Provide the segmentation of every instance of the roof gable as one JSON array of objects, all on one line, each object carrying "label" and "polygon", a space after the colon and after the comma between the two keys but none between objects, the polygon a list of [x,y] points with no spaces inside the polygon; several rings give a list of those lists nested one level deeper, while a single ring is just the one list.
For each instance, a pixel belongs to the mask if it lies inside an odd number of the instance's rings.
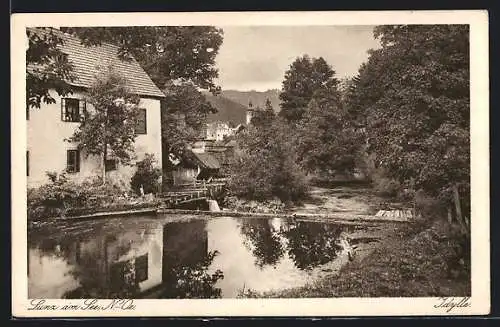
[{"label": "roof gable", "polygon": [[184,166],[189,167],[194,167],[199,166],[205,169],[219,169],[221,166],[218,160],[209,153],[201,153],[189,151],[185,155],[184,161]]},{"label": "roof gable", "polygon": [[[68,59],[74,67],[73,71],[76,78],[74,81],[69,83],[74,86],[88,88],[92,86],[99,71],[99,67],[107,67],[111,66],[123,75],[127,81],[127,86],[131,92],[139,95],[153,97],[166,97],[163,93],[154,83],[148,75],[135,59],[128,61],[121,60],[118,56],[118,47],[114,45],[103,43],[99,46],[84,47],[79,38],[58,31],[54,31],[60,35],[64,42],[60,47],[61,51],[68,55]],[[30,31],[38,33],[49,33],[40,29],[28,28]]]}]

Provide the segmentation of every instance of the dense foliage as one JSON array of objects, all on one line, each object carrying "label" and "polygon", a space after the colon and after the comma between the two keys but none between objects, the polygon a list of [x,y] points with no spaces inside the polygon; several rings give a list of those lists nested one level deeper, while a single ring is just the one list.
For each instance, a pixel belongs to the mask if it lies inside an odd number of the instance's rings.
[{"label": "dense foliage", "polygon": [[64,43],[63,38],[55,31],[51,29],[27,29],[26,33],[28,40],[28,47],[26,51],[26,100],[27,110],[32,107],[40,108],[41,103],[55,103],[55,99],[50,95],[49,90],[54,89],[60,96],[64,96],[72,92],[68,82],[74,81],[74,75],[72,71],[72,66],[68,59],[67,55],[61,51],[59,46]]},{"label": "dense foliage", "polygon": [[160,188],[160,178],[162,173],[158,167],[157,169],[157,162],[153,154],[146,154],[143,160],[137,162],[136,165],[137,169],[133,176],[132,176],[130,184],[131,188],[136,194],[140,195],[140,189],[142,185],[144,194],[148,194],[151,193],[156,194]]},{"label": "dense foliage", "polygon": [[65,174],[49,173],[50,182],[37,188],[29,188],[27,192],[27,209],[28,219],[33,220],[44,218],[52,218],[66,215],[71,209],[78,208],[85,208],[90,207],[95,208],[107,206],[112,202],[120,195],[124,194],[124,190],[115,185],[109,183],[104,186],[99,178],[86,180],[81,183],[75,182],[67,178]]},{"label": "dense foliage", "polygon": [[301,165],[306,170],[310,172],[319,172],[326,173],[331,176],[337,173],[352,173],[355,166],[355,162],[357,151],[363,143],[361,136],[351,124],[351,118],[348,113],[344,110],[339,93],[335,88],[317,91],[311,100],[308,105],[308,109],[300,122],[299,127],[298,152]]},{"label": "dense foliage", "polygon": [[215,286],[217,283],[224,278],[224,274],[219,268],[211,273],[210,268],[214,259],[219,253],[216,249],[215,251],[210,251],[199,261],[194,264],[188,265],[181,265],[175,264],[170,268],[164,289],[160,298],[176,298],[180,299],[205,298],[221,298],[222,292],[221,288]]},{"label": "dense foliage", "polygon": [[[165,100],[162,104],[162,137],[163,153],[166,154],[172,153],[179,157],[181,157],[188,144],[203,136],[205,129],[208,114],[213,113],[217,110],[196,87],[193,83],[188,82],[180,84],[168,83],[163,90],[166,96]],[[164,162],[165,168],[168,168],[168,162]]]},{"label": "dense foliage", "polygon": [[347,103],[350,111],[358,114],[358,118],[366,123],[366,132],[370,146],[368,150],[374,157],[376,166],[384,168],[388,174],[407,188],[413,190],[421,189],[433,196],[441,196],[444,200],[449,201],[451,188],[455,185],[460,189],[466,211],[469,207],[470,167],[469,120],[470,105],[469,86],[469,34],[467,25],[404,25],[400,26],[380,26],[375,29],[375,36],[380,40],[382,47],[371,52],[368,62],[362,65]]},{"label": "dense foliage", "polygon": [[163,89],[166,83],[175,80],[191,81],[200,88],[209,90],[215,93],[221,89],[213,81],[218,77],[218,71],[215,67],[215,59],[223,40],[223,30],[210,26],[129,26],[127,27],[81,27],[61,28],[63,31],[74,34],[80,37],[85,45],[94,46],[107,42],[120,46],[118,55],[125,60],[133,56],[141,65],[159,88]]},{"label": "dense foliage", "polygon": [[316,58],[310,58],[307,54],[296,59],[290,66],[289,70],[286,71],[281,92],[279,96],[281,103],[281,110],[279,114],[289,122],[297,122],[302,118],[307,109],[309,103],[315,93],[319,90],[326,90],[337,87],[338,81],[335,77],[335,72],[322,57]]},{"label": "dense foliage", "polygon": [[[291,202],[298,201],[307,194],[307,186],[304,175],[298,166],[292,131],[286,123],[281,118],[273,118],[263,121],[263,125],[251,125],[247,131],[238,135],[238,143],[239,149],[235,156],[235,161],[231,166],[231,181],[229,187],[232,193],[245,199],[266,200],[276,197],[285,202]],[[268,110],[263,114],[270,114]]]}]

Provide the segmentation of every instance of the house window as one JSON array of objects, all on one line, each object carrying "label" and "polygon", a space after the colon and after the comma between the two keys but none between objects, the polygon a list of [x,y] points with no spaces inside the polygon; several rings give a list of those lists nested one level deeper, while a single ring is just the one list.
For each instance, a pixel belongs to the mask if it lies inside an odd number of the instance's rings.
[{"label": "house window", "polygon": [[144,281],[148,279],[148,254],[135,258],[135,278],[137,283],[143,282]]},{"label": "house window", "polygon": [[27,176],[29,176],[29,151],[26,151],[26,163],[27,161],[26,167],[27,171],[25,172],[27,172]]},{"label": "house window", "polygon": [[80,154],[79,150],[67,150],[67,169],[66,169],[68,173],[75,173],[80,171]]},{"label": "house window", "polygon": [[62,121],[69,122],[80,122],[82,116],[86,109],[86,102],[87,101],[73,98],[63,98],[61,102],[61,115]]},{"label": "house window", "polygon": [[146,109],[137,109],[139,110],[135,132],[137,134],[147,134],[146,117]]},{"label": "house window", "polygon": [[106,159],[105,164],[105,171],[112,171],[117,169],[117,160],[115,159]]}]

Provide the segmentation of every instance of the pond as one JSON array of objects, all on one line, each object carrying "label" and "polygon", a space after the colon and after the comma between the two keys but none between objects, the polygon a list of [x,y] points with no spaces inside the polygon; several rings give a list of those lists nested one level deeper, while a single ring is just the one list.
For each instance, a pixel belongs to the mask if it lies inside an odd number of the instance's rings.
[{"label": "pond", "polygon": [[[342,236],[364,232],[371,227],[342,226],[334,224],[281,219],[223,217],[219,218],[142,216],[84,221],[70,221],[31,229],[28,235],[29,252],[28,257],[28,286],[29,298],[233,298],[245,290],[264,292],[304,285],[327,274],[335,273],[348,259],[341,241]],[[358,241],[366,244],[377,240],[361,236]]]}]

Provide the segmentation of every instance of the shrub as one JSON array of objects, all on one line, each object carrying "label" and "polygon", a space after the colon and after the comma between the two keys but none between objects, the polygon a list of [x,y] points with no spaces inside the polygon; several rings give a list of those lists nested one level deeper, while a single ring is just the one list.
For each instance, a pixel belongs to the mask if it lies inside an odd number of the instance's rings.
[{"label": "shrub", "polygon": [[430,196],[423,191],[424,190],[420,190],[415,193],[414,199],[415,207],[416,212],[424,218],[441,217],[446,217],[446,213],[443,204],[440,200]]},{"label": "shrub", "polygon": [[48,174],[50,182],[37,188],[31,188],[27,190],[27,209],[28,219],[32,220],[36,220],[44,218],[58,217],[84,209],[91,209],[91,211],[96,211],[100,208],[107,208],[113,205],[129,203],[128,196],[122,187],[117,184],[110,183],[102,184],[101,178],[93,178],[85,180],[81,183],[77,183],[66,178],[65,174],[59,174],[51,172]]},{"label": "shrub", "polygon": [[231,210],[244,212],[267,213],[278,213],[283,212],[285,207],[284,203],[277,198],[271,200],[261,201],[248,200],[239,199],[233,196],[226,196],[222,205],[226,208]]},{"label": "shrub", "polygon": [[307,196],[308,188],[305,175],[297,163],[297,156],[293,141],[290,136],[289,127],[283,122],[276,120],[263,127],[251,127],[246,133],[238,135],[238,150],[235,154],[235,158],[231,168],[231,180],[228,186],[232,194],[242,198],[260,201],[269,200],[277,197],[283,202],[297,202]]},{"label": "shrub", "polygon": [[379,195],[381,196],[388,197],[396,197],[398,194],[401,188],[401,186],[398,182],[393,179],[386,177],[381,177],[381,178],[373,180],[373,184],[375,192]]},{"label": "shrub", "polygon": [[142,184],[142,186],[145,194],[152,193],[157,193],[160,185],[161,170],[156,167],[156,160],[152,154],[146,154],[144,159],[136,163],[137,169],[135,173],[131,179],[131,188],[136,194],[140,194],[140,188]]},{"label": "shrub", "polygon": [[69,208],[76,207],[81,207],[85,206],[91,193],[89,187],[83,187],[72,181],[68,180],[64,174],[59,175],[56,173],[51,172],[46,174],[48,175],[51,182],[35,189],[28,189],[27,196],[27,204],[28,218],[33,219],[37,219],[47,217],[59,216],[65,213]]}]

